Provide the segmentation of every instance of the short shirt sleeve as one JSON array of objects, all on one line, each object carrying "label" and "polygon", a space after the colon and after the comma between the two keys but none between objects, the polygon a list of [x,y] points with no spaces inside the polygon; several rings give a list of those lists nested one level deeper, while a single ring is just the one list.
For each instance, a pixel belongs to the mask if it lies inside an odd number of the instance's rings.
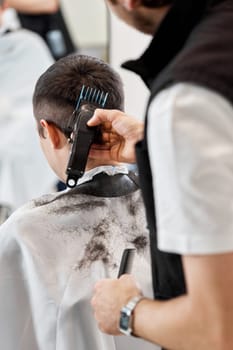
[{"label": "short shirt sleeve", "polygon": [[214,92],[198,86],[180,83],[159,93],[150,106],[148,117],[148,143],[153,179],[158,230],[158,245],[160,250],[184,254],[209,254],[233,251],[233,107],[226,99]]}]

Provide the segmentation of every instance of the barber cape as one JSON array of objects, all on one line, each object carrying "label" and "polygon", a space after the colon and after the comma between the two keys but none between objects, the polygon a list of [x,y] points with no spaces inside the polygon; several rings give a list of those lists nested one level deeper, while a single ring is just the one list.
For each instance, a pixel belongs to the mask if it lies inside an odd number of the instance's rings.
[{"label": "barber cape", "polygon": [[[140,350],[156,349],[156,346],[136,338],[123,336],[115,337],[104,334],[98,330],[90,303],[95,282],[100,279],[108,277],[117,278],[122,253],[125,248],[136,248],[137,252],[133,264],[132,273],[138,281],[145,295],[152,296],[151,277],[148,241],[148,234],[140,190],[128,191],[120,196],[104,197],[81,193],[78,186],[77,188],[59,193],[43,196],[39,199],[31,201],[13,213],[11,217],[0,227],[0,329],[1,349],[6,350]],[[108,186],[108,179],[114,179],[116,175],[110,176],[105,175],[99,179]],[[88,190],[92,184],[96,176],[85,185]],[[121,192],[121,180],[117,180],[118,191]],[[86,191],[83,183],[80,187],[82,192]],[[96,182],[98,188],[98,176]]]},{"label": "barber cape", "polygon": [[40,37],[33,33],[22,29],[4,34],[3,32],[0,36],[0,141],[0,205],[5,205],[9,206],[14,210],[33,198],[37,197],[54,190],[57,178],[49,167],[42,153],[40,148],[38,135],[32,109],[32,97],[36,81],[39,77],[53,62],[53,60],[48,49]]}]

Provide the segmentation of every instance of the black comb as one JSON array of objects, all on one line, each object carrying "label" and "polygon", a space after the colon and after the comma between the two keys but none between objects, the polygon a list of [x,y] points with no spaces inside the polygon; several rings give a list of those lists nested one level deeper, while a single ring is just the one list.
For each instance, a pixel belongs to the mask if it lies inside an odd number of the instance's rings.
[{"label": "black comb", "polygon": [[118,273],[118,278],[123,274],[130,273],[132,269],[133,261],[136,251],[136,249],[134,248],[126,248],[128,249],[124,249],[122,256]]}]

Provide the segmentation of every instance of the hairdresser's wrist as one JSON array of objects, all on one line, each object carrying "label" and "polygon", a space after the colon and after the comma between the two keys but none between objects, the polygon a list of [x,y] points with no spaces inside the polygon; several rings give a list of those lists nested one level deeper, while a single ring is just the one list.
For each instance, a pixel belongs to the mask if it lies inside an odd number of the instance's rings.
[{"label": "hairdresser's wrist", "polygon": [[139,294],[140,295],[135,296],[128,301],[126,305],[125,305],[121,308],[119,324],[119,329],[122,334],[127,335],[137,336],[135,332],[134,331],[134,313],[136,308],[141,301],[145,298],[143,295]]},{"label": "hairdresser's wrist", "polygon": [[132,324],[132,335],[136,337],[140,337],[141,332],[140,332],[142,321],[142,316],[144,312],[144,307],[147,302],[147,298],[143,297],[137,304],[134,310]]}]

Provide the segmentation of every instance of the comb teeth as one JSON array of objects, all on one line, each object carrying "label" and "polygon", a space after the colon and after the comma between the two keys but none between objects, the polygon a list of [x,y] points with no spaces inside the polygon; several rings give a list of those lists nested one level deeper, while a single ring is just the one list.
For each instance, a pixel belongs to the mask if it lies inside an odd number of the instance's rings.
[{"label": "comb teeth", "polygon": [[77,111],[79,108],[82,102],[85,101],[96,104],[102,108],[104,108],[106,101],[107,101],[108,93],[106,93],[100,90],[93,88],[87,87],[84,85],[83,85],[77,102],[75,110]]}]

